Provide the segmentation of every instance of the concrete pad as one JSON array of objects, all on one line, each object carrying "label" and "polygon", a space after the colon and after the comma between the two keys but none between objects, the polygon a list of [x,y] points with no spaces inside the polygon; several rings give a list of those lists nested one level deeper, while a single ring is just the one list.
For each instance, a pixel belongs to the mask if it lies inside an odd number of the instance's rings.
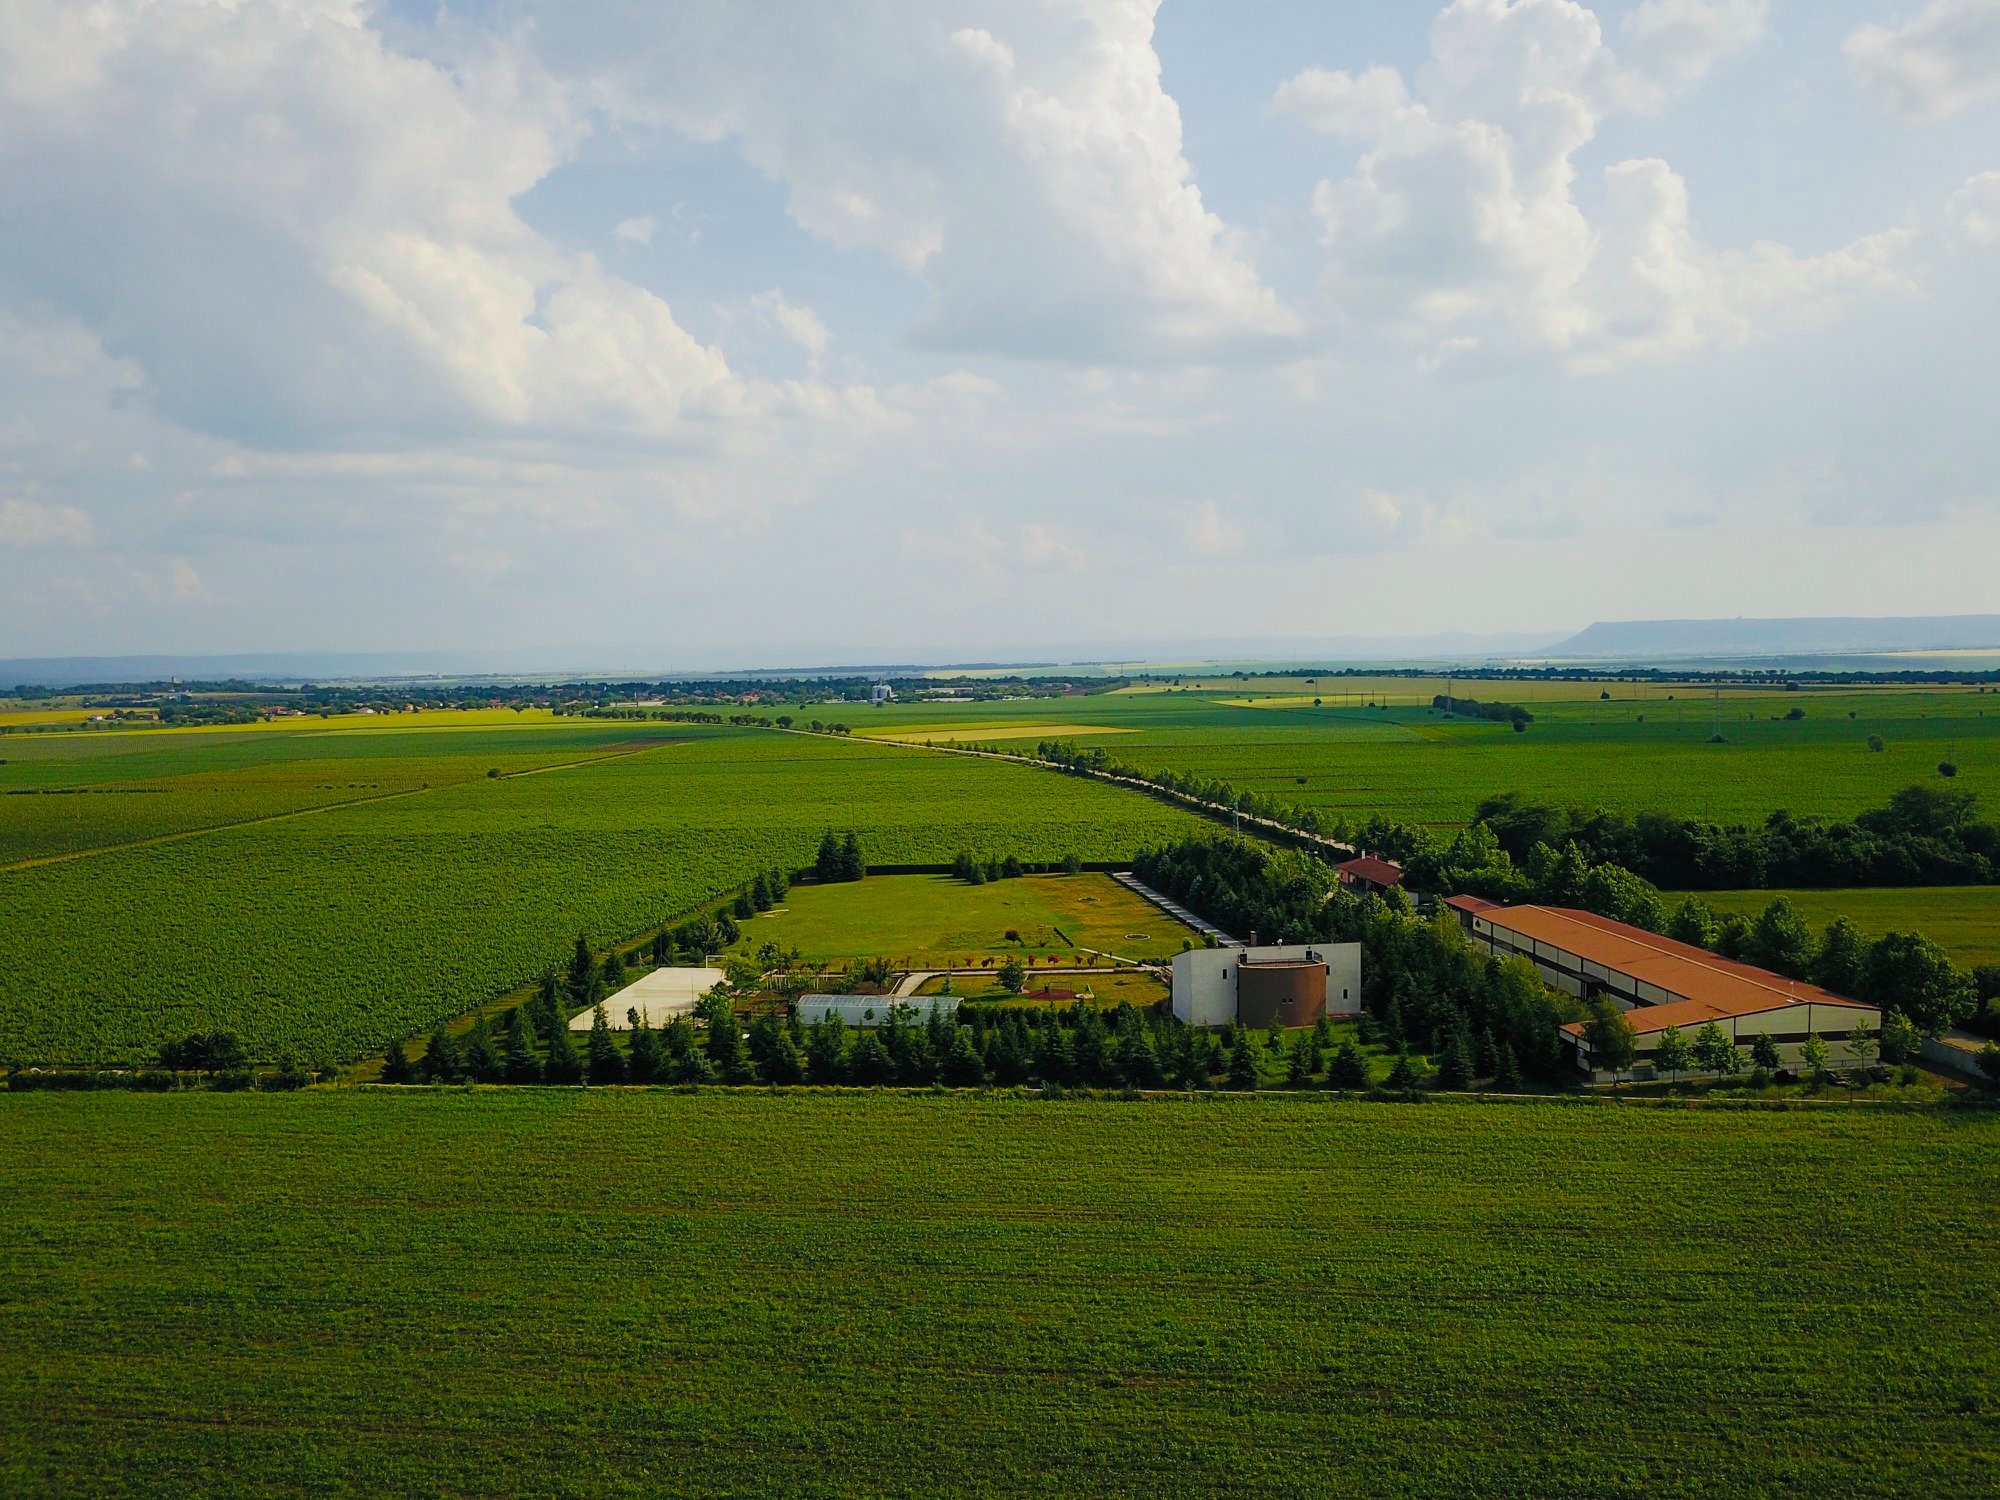
[{"label": "concrete pad", "polygon": [[[649,1026],[658,1028],[674,1018],[693,1014],[702,996],[726,977],[721,969],[709,967],[666,967],[654,970],[607,999],[604,1005],[610,1029],[621,1031],[632,1029],[627,1011],[636,1008]],[[593,1023],[593,1013],[586,1010],[572,1019],[568,1028],[573,1032],[589,1032]]]}]

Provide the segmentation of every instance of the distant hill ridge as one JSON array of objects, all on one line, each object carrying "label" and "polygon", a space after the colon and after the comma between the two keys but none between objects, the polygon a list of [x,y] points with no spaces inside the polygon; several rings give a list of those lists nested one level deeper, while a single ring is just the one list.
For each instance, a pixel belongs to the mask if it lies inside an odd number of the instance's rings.
[{"label": "distant hill ridge", "polygon": [[2000,649],[2000,615],[1961,615],[1937,617],[1837,617],[1758,619],[1708,619],[1599,622],[1548,649],[1549,657],[1561,659],[1817,655]]}]

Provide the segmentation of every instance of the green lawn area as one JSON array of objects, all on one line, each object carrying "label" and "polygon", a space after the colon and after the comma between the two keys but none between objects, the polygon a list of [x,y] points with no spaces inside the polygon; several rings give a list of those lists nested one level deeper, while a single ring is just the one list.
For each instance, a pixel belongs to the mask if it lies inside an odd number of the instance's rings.
[{"label": "green lawn area", "polygon": [[1668,1110],[1592,1105],[1375,1105],[1262,1097],[1134,1102],[797,1092],[341,1090],[295,1095],[0,1095],[0,1302],[0,1491],[10,1495],[1163,1495],[1908,1496],[1989,1494],[2000,1448],[2000,1116],[1973,1112]]},{"label": "green lawn area", "polygon": [[999,955],[1070,958],[1086,947],[1132,959],[1170,955],[1196,934],[1101,873],[1074,876],[1034,875],[973,886],[945,875],[872,876],[856,883],[793,886],[783,908],[745,922],[737,952],[753,953],[768,941],[787,951],[796,947],[810,963],[885,956],[900,966],[919,969]]},{"label": "green lawn area", "polygon": [[1718,912],[1738,912],[1752,919],[1781,894],[1817,929],[1844,915],[1871,937],[1887,931],[1918,931],[1947,950],[1960,965],[2000,964],[2000,886],[1960,886],[1778,891],[1756,890],[1697,893]]}]

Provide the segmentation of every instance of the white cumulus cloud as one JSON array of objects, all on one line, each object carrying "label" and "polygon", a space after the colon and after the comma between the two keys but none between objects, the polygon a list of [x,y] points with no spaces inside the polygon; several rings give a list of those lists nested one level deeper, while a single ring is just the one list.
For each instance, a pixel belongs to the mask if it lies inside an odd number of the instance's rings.
[{"label": "white cumulus cloud", "polygon": [[863,6],[795,6],[768,0],[688,0],[575,7],[517,0],[552,68],[590,80],[590,96],[616,118],[734,144],[756,169],[786,186],[791,217],[838,248],[878,251],[923,280],[930,300],[909,337],[928,349],[1088,364],[1235,358],[1287,347],[1299,322],[1260,279],[1243,238],[1206,207],[1183,149],[1180,110],[1163,86],[1152,34],[1157,0],[977,0],[945,10],[926,0],[883,0]]},{"label": "white cumulus cloud", "polygon": [[1993,0],[1935,0],[1897,26],[1862,26],[1849,37],[1843,49],[1856,78],[1877,106],[1891,116],[1914,120],[1942,118],[2000,92],[2000,4]]},{"label": "white cumulus cloud", "polygon": [[1312,197],[1326,247],[1325,285],[1341,317],[1412,337],[1428,348],[1427,365],[1477,349],[1550,350],[1581,371],[1745,339],[1768,321],[1814,314],[1842,289],[1897,283],[1892,261],[1905,236],[1891,231],[1816,257],[1762,242],[1742,251],[1713,251],[1696,238],[1685,181],[1663,160],[1629,160],[1608,167],[1594,217],[1577,201],[1575,157],[1611,114],[1651,109],[1763,33],[1765,5],[1731,0],[1650,0],[1627,18],[1628,57],[1613,52],[1594,13],[1570,0],[1453,0],[1431,28],[1432,55],[1413,89],[1395,69],[1375,68],[1359,75],[1309,68],[1279,88],[1272,105],[1315,129],[1359,142],[1362,151],[1351,174],[1321,182]]},{"label": "white cumulus cloud", "polygon": [[734,378],[721,356],[686,333],[661,298],[553,245],[519,219],[512,202],[565,159],[579,128],[562,92],[505,36],[481,41],[448,67],[392,49],[360,0],[267,0],[238,6],[23,0],[0,11],[0,176],[10,184],[0,227],[0,299],[32,300],[93,330],[106,350],[140,370],[146,398],[180,423],[257,442],[306,443],[355,435],[568,427],[671,431],[689,414],[727,401]]}]

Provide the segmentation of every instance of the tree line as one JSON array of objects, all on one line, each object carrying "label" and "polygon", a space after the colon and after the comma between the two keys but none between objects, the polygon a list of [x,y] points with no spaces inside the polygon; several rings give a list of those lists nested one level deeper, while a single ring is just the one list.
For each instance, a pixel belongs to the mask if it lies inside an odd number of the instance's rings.
[{"label": "tree line", "polygon": [[975,1088],[1029,1086],[1047,1089],[1256,1089],[1280,1071],[1288,1088],[1369,1089],[1368,1065],[1352,1038],[1336,1047],[1326,1021],[1287,1044],[1276,1027],[1258,1036],[1238,1024],[1213,1032],[1187,1026],[1162,1008],[1102,1010],[1085,1002],[1041,1009],[963,1005],[954,1014],[886,1000],[882,1025],[850,1028],[834,1013],[807,1027],[797,1017],[762,1014],[744,1024],[726,996],[704,999],[695,1018],[678,1017],[655,1029],[636,1010],[628,1015],[629,1044],[621,1049],[601,1003],[580,1048],[563,1017],[531,1005],[520,1006],[492,1028],[482,1018],[465,1038],[434,1032],[424,1058],[412,1062],[398,1043],[386,1054],[383,1082],[402,1084],[474,1082],[507,1084],[824,1085]]},{"label": "tree line", "polygon": [[1475,821],[1492,830],[1500,848],[1520,862],[1538,845],[1561,849],[1574,843],[1590,861],[1616,864],[1661,887],[1680,890],[1986,884],[2000,876],[2000,825],[1978,818],[1978,794],[1955,787],[1918,784],[1896,791],[1884,805],[1847,820],[1799,817],[1780,809],[1756,826],[1728,825],[1662,813],[1625,814],[1607,810],[1534,803],[1514,793],[1487,799],[1476,810]]}]

